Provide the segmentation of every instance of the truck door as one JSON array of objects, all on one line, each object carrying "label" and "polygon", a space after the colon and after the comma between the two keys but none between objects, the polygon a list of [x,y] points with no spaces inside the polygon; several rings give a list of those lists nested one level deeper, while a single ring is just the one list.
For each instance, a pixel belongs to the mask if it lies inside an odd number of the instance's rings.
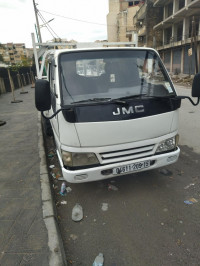
[{"label": "truck door", "polygon": [[[50,115],[54,114],[58,109],[57,96],[57,89],[59,88],[56,88],[56,79],[55,70],[56,68],[54,58],[49,65],[49,78],[51,94],[51,106]],[[54,132],[57,136],[58,139],[59,135],[58,122],[58,117],[57,115],[51,119],[51,122],[52,128]]]}]

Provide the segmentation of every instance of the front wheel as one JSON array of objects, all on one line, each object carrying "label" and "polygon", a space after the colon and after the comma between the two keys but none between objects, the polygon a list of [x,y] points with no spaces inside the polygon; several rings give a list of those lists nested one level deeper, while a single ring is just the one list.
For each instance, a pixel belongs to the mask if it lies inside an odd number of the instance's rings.
[{"label": "front wheel", "polygon": [[50,121],[49,120],[44,118],[43,116],[42,118],[42,125],[43,131],[46,136],[53,136],[53,133]]}]

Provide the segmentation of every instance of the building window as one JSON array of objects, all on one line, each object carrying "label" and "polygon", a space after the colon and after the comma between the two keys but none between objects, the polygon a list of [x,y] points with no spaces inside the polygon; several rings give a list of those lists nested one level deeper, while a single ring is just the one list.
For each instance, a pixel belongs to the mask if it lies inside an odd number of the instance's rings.
[{"label": "building window", "polygon": [[183,32],[183,22],[182,22],[178,24],[177,27],[177,41],[181,41],[183,37],[182,38]]},{"label": "building window", "polygon": [[183,8],[184,6],[185,8],[185,0],[179,0],[179,10]]},{"label": "building window", "polygon": [[167,9],[168,13],[167,11],[167,17],[171,16],[173,13],[173,2],[169,4],[168,4]]},{"label": "building window", "polygon": [[172,28],[170,27],[168,28],[166,28],[165,31],[165,43],[163,44],[169,44],[170,42],[171,40],[172,42]]},{"label": "building window", "polygon": [[133,6],[133,1],[129,2],[128,3],[129,8],[131,6]]}]

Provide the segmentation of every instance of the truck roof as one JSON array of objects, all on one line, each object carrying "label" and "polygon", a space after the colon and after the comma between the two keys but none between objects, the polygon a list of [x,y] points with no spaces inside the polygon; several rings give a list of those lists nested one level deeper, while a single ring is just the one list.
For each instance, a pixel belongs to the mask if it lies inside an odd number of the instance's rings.
[{"label": "truck roof", "polygon": [[157,53],[158,52],[154,49],[149,47],[95,47],[93,48],[82,48],[66,49],[58,49],[52,50],[51,54],[54,54],[54,56],[58,56],[59,54],[66,53],[76,52],[83,51],[94,51],[111,50],[139,50],[137,51],[142,50],[152,50]]}]

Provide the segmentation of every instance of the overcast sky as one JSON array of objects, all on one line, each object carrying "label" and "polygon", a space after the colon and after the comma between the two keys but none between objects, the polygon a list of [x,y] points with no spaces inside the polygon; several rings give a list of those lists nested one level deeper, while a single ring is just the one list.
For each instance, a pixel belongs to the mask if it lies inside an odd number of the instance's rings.
[{"label": "overcast sky", "polygon": [[[49,24],[55,33],[50,34],[46,27],[41,27],[42,41],[45,42],[52,39],[52,35],[69,40],[73,39],[80,42],[89,42],[97,40],[103,40],[107,39],[106,15],[108,14],[108,0],[35,0],[41,15],[46,21],[48,21],[54,18]],[[25,43],[27,48],[32,47],[31,32],[35,32],[35,23],[36,23],[32,0],[0,0],[0,43],[5,43],[9,42],[18,43]],[[44,24],[41,18],[39,16],[39,21],[40,25]],[[86,23],[82,21],[90,22],[92,23]]]}]

